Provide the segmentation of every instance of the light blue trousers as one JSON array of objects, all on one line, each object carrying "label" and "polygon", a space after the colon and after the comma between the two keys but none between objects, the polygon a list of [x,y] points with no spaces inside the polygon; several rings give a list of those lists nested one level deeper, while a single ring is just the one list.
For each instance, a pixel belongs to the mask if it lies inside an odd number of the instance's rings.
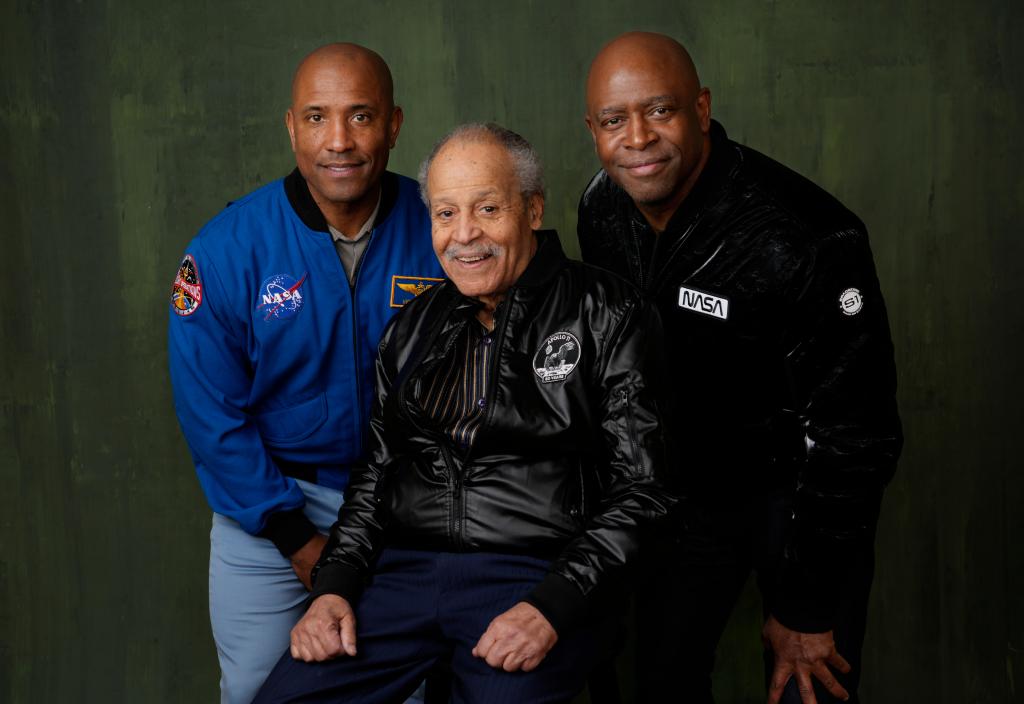
[{"label": "light blue trousers", "polygon": [[[307,592],[292,569],[289,561],[280,554],[271,541],[248,534],[233,520],[214,512],[210,539],[209,588],[210,619],[221,669],[221,704],[249,704],[268,674],[290,644],[290,630],[303,614]],[[305,514],[325,534],[336,519],[342,500],[342,492],[306,482],[297,481],[306,496]]]}]

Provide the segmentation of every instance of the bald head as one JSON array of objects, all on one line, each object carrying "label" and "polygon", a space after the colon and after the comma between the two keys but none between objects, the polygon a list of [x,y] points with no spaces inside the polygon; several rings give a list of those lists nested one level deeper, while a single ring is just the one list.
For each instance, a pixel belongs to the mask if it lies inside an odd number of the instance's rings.
[{"label": "bald head", "polygon": [[695,98],[701,86],[695,66],[689,53],[679,42],[665,35],[647,32],[629,32],[614,39],[604,46],[592,62],[587,81],[588,106],[593,92],[619,76],[638,72],[676,77],[687,95]]},{"label": "bald head", "polygon": [[389,67],[380,55],[371,50],[356,44],[338,42],[319,47],[306,56],[299,64],[293,77],[291,97],[293,107],[295,106],[297,97],[303,95],[309,84],[325,73],[356,74],[377,86],[382,97],[389,106],[394,105],[392,76]]},{"label": "bald head", "polygon": [[625,190],[655,229],[661,231],[697,180],[710,152],[710,90],[701,87],[694,63],[685,48],[672,38],[655,33],[631,32],[618,37],[603,47],[592,63],[587,80],[587,105],[586,122],[594,139],[596,151],[608,176]]}]

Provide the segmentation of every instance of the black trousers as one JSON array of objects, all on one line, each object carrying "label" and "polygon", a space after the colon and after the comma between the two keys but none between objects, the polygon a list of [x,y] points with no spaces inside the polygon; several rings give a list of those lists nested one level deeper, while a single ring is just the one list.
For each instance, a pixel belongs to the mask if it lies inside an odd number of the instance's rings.
[{"label": "black trousers", "polygon": [[[793,501],[787,491],[737,500],[726,507],[693,501],[686,514],[686,529],[676,543],[665,547],[644,565],[642,581],[636,600],[636,702],[702,704],[713,702],[711,678],[717,645],[731,613],[751,572],[755,573],[766,619],[771,610],[776,573],[786,540]],[[848,675],[833,672],[850,694],[850,703],[856,703],[869,594],[874,568],[872,545],[854,558],[853,579],[834,586],[839,593],[840,606],[834,634],[837,650],[854,668]],[[795,680],[791,679],[781,700],[787,704],[800,704]],[[819,704],[838,702],[815,681],[815,694]],[[766,688],[773,668],[773,654],[766,650],[764,658]],[[760,638],[760,633],[751,633],[750,638]]]}]

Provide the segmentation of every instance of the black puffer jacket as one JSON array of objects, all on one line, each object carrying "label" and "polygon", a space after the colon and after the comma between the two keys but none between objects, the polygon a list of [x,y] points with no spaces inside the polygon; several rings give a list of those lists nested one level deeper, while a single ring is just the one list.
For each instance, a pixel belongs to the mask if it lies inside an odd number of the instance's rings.
[{"label": "black puffer jacket", "polygon": [[[418,402],[423,385],[479,305],[464,297],[449,280],[421,295],[394,317],[381,339],[368,466],[354,471],[336,524],[315,575],[314,594],[333,593],[355,599],[381,547],[392,546],[441,551],[488,551],[527,554],[554,559],[548,576],[528,597],[560,632],[578,623],[603,594],[615,593],[646,529],[668,514],[674,500],[659,476],[666,464],[658,414],[650,383],[660,374],[662,345],[657,315],[632,286],[606,272],[565,258],[554,232],[538,232],[538,252],[496,311],[494,365],[490,371],[488,414],[467,454],[436,428]],[[579,343],[557,369],[544,369],[550,337],[565,332]]]},{"label": "black puffer jacket", "polygon": [[601,170],[586,189],[579,207],[578,236],[584,260],[615,272],[638,284],[658,307],[665,330],[670,385],[676,400],[669,428],[684,460],[684,492],[703,505],[727,504],[738,496],[794,487],[795,522],[780,580],[776,618],[797,631],[819,631],[829,628],[836,582],[843,579],[844,555],[872,540],[882,488],[892,475],[903,442],[895,403],[895,370],[887,316],[863,222],[822,189],[764,155],[729,140],[720,124],[712,122],[712,152],[701,176],[662,234],[656,236],[628,195]]}]

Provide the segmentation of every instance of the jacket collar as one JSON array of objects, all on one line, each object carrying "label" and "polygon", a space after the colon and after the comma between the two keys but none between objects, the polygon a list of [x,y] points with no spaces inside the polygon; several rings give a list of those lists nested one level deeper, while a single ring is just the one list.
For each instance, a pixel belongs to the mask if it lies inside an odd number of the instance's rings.
[{"label": "jacket collar", "polygon": [[[299,218],[309,229],[320,232],[329,232],[328,225],[322,212],[316,204],[300,171],[296,167],[284,180],[285,192],[291,206]],[[382,189],[380,207],[372,227],[377,227],[384,222],[394,207],[397,200],[399,185],[397,175],[387,171],[382,176],[381,185]]]},{"label": "jacket collar", "polygon": [[525,269],[513,286],[513,288],[520,289],[542,287],[552,279],[563,266],[566,258],[561,246],[557,231],[553,230],[538,230],[533,232],[538,242],[537,250]]},{"label": "jacket collar", "polygon": [[[725,129],[718,121],[712,119],[710,128],[711,150],[707,161],[693,188],[674,213],[666,227],[665,233],[678,233],[685,229],[690,220],[714,200],[723,187],[732,177],[741,157],[735,146],[729,139]],[[646,224],[644,217],[634,205],[637,217]]]}]

